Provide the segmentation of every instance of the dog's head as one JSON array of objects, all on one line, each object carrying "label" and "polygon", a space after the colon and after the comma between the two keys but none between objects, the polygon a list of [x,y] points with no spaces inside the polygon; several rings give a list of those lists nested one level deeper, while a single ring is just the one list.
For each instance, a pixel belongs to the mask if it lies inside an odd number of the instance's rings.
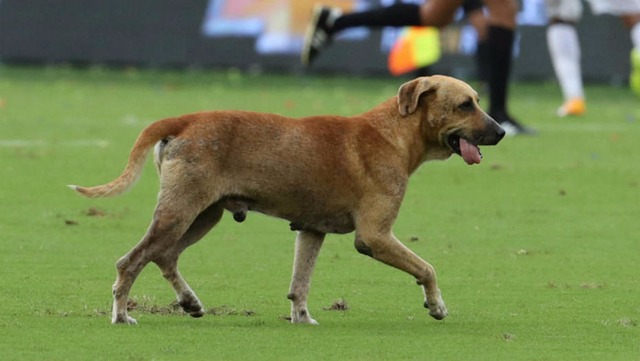
[{"label": "dog's head", "polygon": [[401,116],[406,117],[412,115],[417,116],[421,121],[420,127],[426,147],[426,160],[437,159],[445,159],[455,153],[461,156],[467,164],[475,164],[480,163],[482,157],[478,145],[495,145],[504,137],[505,132],[496,121],[486,114],[479,106],[477,92],[464,82],[447,76],[432,76],[418,78],[402,85],[398,92],[398,110]]}]

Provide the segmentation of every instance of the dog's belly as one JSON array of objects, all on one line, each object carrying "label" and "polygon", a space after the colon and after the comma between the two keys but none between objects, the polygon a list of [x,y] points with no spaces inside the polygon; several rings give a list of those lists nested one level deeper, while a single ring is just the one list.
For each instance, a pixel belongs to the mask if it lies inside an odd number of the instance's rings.
[{"label": "dog's belly", "polygon": [[320,216],[305,219],[304,217],[289,219],[291,230],[298,231],[298,230],[307,231],[313,231],[323,233],[328,233],[343,234],[352,232],[355,229],[353,219],[350,214],[339,214],[324,217]]},{"label": "dog's belly", "polygon": [[345,234],[354,231],[355,227],[352,215],[348,212],[343,211],[329,212],[318,212],[308,209],[289,209],[285,210],[276,208],[263,208],[257,203],[252,210],[289,221],[291,230],[296,231],[311,231],[323,233]]},{"label": "dog's belly", "polygon": [[352,213],[344,210],[322,210],[314,209],[310,206],[305,207],[279,206],[272,203],[239,196],[229,196],[223,198],[222,203],[225,208],[233,214],[236,221],[241,222],[245,220],[247,211],[254,211],[289,221],[291,230],[298,231],[311,231],[323,233],[328,233],[343,234],[352,232],[355,228]]}]

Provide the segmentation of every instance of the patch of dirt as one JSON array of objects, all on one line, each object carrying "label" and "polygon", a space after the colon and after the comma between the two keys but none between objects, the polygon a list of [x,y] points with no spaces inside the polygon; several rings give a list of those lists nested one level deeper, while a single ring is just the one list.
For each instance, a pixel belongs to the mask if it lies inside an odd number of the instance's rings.
[{"label": "patch of dirt", "polygon": [[624,327],[634,327],[638,325],[638,322],[635,320],[628,318],[623,318],[619,320],[618,319],[618,324]]},{"label": "patch of dirt", "polygon": [[216,316],[227,316],[232,315],[251,316],[255,316],[256,312],[252,310],[241,310],[239,311],[233,308],[229,307],[225,305],[221,305],[223,306],[214,307],[207,309],[205,313]]},{"label": "patch of dirt", "polygon": [[104,310],[99,309],[95,309],[95,311],[94,309],[95,315],[100,316],[105,316],[109,314],[110,313]]},{"label": "patch of dirt", "polygon": [[336,301],[329,307],[324,307],[323,309],[327,311],[345,311],[349,309],[349,307],[344,299],[341,298]]},{"label": "patch of dirt", "polygon": [[127,305],[127,310],[150,314],[171,315],[181,314],[182,315],[186,315],[186,314],[177,303],[176,301],[171,302],[168,306],[160,306],[156,305],[152,299],[148,297],[144,296],[140,298],[135,297],[128,300]]},{"label": "patch of dirt", "polygon": [[103,210],[93,207],[92,207],[88,209],[83,213],[87,216],[94,217],[102,217],[106,216],[106,212]]},{"label": "patch of dirt", "polygon": [[[590,282],[580,283],[579,288],[586,289],[602,289],[606,287],[606,283]],[[567,283],[565,284],[558,284],[558,283],[554,281],[550,281],[546,284],[548,288],[557,289],[555,288],[571,289],[577,286],[570,284]]]},{"label": "patch of dirt", "polygon": [[[142,313],[164,315],[188,315],[175,300],[166,306],[157,305],[154,299],[146,296],[140,297],[133,297],[128,300],[127,307],[127,311],[134,311]],[[237,315],[244,316],[254,316],[258,313],[252,310],[237,310],[225,305],[214,307],[206,309],[205,313],[209,315],[220,316],[233,316]]]},{"label": "patch of dirt", "polygon": [[580,288],[587,289],[601,289],[605,287],[605,285],[601,283],[589,282],[591,283],[582,283],[580,286]]}]

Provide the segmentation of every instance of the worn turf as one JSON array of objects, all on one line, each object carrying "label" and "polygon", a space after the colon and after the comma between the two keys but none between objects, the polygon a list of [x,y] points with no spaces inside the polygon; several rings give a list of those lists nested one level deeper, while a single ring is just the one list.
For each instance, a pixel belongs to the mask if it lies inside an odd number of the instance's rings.
[{"label": "worn turf", "polygon": [[286,298],[291,268],[294,236],[286,222],[250,212],[244,224],[236,224],[229,215],[204,239],[183,254],[180,268],[205,305],[207,313],[202,319],[192,319],[175,308],[173,292],[153,264],[147,267],[132,290],[131,315],[139,320],[139,326],[110,325],[111,287],[115,277],[114,262],[137,242],[148,226],[157,190],[156,174],[150,163],[138,185],[122,198],[87,200],[65,188],[66,184],[98,185],[119,175],[139,130],[156,119],[206,109],[241,109],[273,112],[293,116],[360,113],[393,95],[403,80],[244,75],[236,72],[164,71],[52,68],[0,67],[0,360],[584,360],[640,360],[640,159],[637,152],[640,135],[640,100],[627,89],[604,86],[588,86],[588,114],[581,118],[559,119],[553,116],[561,98],[556,84],[513,84],[511,111],[540,132],[538,136],[506,138],[498,147],[483,147],[484,159],[480,166],[467,166],[458,156],[444,162],[426,164],[413,176],[394,231],[399,238],[435,266],[450,316],[442,322],[431,319],[422,307],[421,292],[411,277],[356,253],[352,235],[329,236],[321,253],[310,295],[310,311],[320,326],[292,325],[287,321],[289,302]]}]

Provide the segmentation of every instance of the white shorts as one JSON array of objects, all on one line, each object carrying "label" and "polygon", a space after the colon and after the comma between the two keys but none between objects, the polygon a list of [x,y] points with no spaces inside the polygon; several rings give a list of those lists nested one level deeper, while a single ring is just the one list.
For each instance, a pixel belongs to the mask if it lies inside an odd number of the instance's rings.
[{"label": "white shorts", "polygon": [[545,0],[546,4],[547,14],[548,18],[551,19],[555,18],[570,22],[578,22],[581,18],[583,12],[583,8],[581,0]]},{"label": "white shorts", "polygon": [[616,16],[632,14],[640,14],[640,0],[588,0],[590,4],[592,12],[597,15],[604,14],[616,15]]},{"label": "white shorts", "polygon": [[[640,0],[588,0],[592,11],[595,15],[608,14],[618,16],[632,14],[640,14]],[[547,15],[549,19],[556,18],[561,19],[565,21],[578,22],[581,18],[583,12],[583,8],[581,0],[545,0],[547,8]]]}]

